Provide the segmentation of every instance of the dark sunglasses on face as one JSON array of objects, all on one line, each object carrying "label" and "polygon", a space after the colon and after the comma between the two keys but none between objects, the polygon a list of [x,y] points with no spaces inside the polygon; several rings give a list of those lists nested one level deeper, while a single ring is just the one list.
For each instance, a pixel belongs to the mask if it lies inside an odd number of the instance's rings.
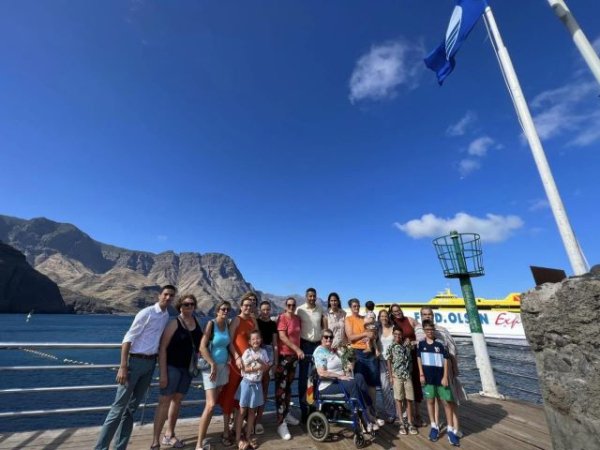
[{"label": "dark sunglasses on face", "polygon": [[230,311],[230,308],[228,307],[222,307],[218,309],[221,311],[228,312]]},{"label": "dark sunglasses on face", "polygon": [[296,307],[296,304],[295,303],[291,304],[292,303],[285,305],[288,307]]},{"label": "dark sunglasses on face", "polygon": [[192,302],[183,302],[182,305],[184,307],[193,307],[196,305]]},{"label": "dark sunglasses on face", "polygon": [[333,336],[331,335],[323,335],[323,339],[328,340],[332,340],[333,338]]}]

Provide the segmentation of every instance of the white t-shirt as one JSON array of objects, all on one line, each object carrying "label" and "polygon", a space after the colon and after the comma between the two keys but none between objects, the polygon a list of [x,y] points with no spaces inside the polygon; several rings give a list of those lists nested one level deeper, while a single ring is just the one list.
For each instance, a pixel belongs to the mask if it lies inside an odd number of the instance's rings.
[{"label": "white t-shirt", "polygon": [[[268,366],[271,363],[267,354],[265,350],[260,347],[256,352],[250,347],[244,351],[242,356],[242,360],[244,367],[249,366],[253,368],[258,365],[258,361],[261,361]],[[243,378],[249,381],[254,382],[258,382],[262,380],[263,370],[245,373],[247,372],[242,371]]]}]

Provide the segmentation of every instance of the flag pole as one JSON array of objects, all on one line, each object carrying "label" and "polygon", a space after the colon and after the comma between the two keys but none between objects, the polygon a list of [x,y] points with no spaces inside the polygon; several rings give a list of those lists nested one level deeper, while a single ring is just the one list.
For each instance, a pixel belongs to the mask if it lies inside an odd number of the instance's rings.
[{"label": "flag pole", "polygon": [[566,4],[563,0],[547,0],[554,13],[565,26],[571,35],[573,40],[597,81],[600,85],[600,59],[584,33]]},{"label": "flag pole", "polygon": [[484,16],[492,42],[497,52],[501,69],[503,73],[521,125],[530,147],[548,199],[572,268],[575,275],[581,275],[588,272],[588,268],[571,226],[552,174],[527,104],[507,49],[504,44],[490,7],[486,6]]}]

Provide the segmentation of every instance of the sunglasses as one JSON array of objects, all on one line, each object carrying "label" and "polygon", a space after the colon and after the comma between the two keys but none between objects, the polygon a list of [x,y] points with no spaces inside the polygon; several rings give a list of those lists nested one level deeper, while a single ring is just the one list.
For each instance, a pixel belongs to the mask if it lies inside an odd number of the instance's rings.
[{"label": "sunglasses", "polygon": [[195,305],[195,303],[191,302],[183,302],[182,305],[184,307],[194,307]]},{"label": "sunglasses", "polygon": [[328,340],[332,340],[333,338],[333,336],[331,335],[323,335],[322,338]]},{"label": "sunglasses", "polygon": [[291,304],[286,304],[287,307],[296,307],[296,305],[294,302],[293,304],[289,303]]},{"label": "sunglasses", "polygon": [[228,307],[222,307],[218,309],[221,311],[228,312],[230,311],[230,308]]}]

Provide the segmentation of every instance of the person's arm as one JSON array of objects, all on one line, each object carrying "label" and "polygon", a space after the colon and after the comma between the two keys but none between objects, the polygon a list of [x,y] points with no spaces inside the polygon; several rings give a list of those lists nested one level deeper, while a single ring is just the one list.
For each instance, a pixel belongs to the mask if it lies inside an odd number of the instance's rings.
[{"label": "person's arm", "polygon": [[150,311],[149,309],[142,309],[135,317],[129,329],[122,340],[120,365],[116,377],[117,383],[124,385],[127,381],[129,368],[128,367],[128,363],[129,355],[132,344],[140,335],[143,331],[147,322]]},{"label": "person's arm", "polygon": [[160,388],[164,388],[168,385],[167,364],[167,348],[177,328],[177,320],[173,320],[168,324],[163,333],[161,337],[159,349],[159,382]]},{"label": "person's arm", "polygon": [[322,315],[321,322],[322,330],[328,329],[328,319],[326,314],[324,310],[322,309],[321,308]]},{"label": "person's arm", "polygon": [[240,320],[238,315],[232,321],[229,327],[230,341],[228,348],[231,355],[234,360],[235,365],[240,369],[242,368],[241,355],[237,353],[234,345],[236,333]]},{"label": "person's arm", "polygon": [[214,331],[214,325],[211,319],[207,324],[200,343],[200,352],[202,356],[207,362],[211,367],[216,365],[208,348]]},{"label": "person's arm", "polygon": [[116,379],[117,383],[122,385],[126,384],[128,375],[128,360],[131,346],[131,342],[123,342],[121,348],[121,357],[120,366],[117,373]]},{"label": "person's arm", "polygon": [[274,332],[272,336],[273,356],[273,361],[271,361],[271,364],[276,366],[278,363],[278,333],[275,327],[275,334]]},{"label": "person's arm", "polygon": [[448,385],[448,359],[446,358],[444,358],[444,365],[443,363],[444,369],[443,376],[441,382],[442,386],[447,387]]}]

